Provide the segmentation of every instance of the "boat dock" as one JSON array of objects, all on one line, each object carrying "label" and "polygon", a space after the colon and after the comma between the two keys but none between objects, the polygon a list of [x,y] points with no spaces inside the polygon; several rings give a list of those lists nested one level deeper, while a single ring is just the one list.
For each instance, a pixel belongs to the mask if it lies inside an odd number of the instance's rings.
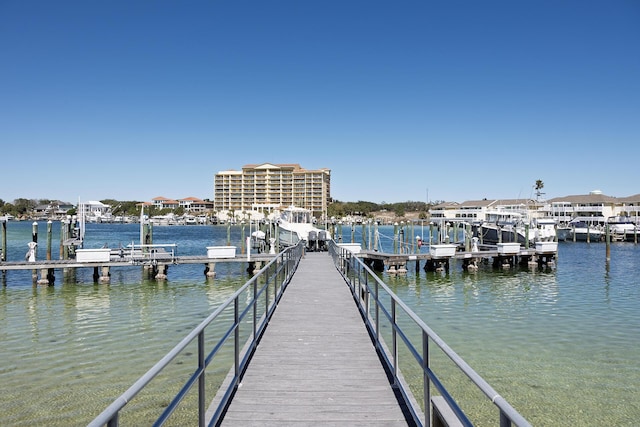
[{"label": "boat dock", "polygon": [[[247,263],[247,271],[252,272],[260,269],[262,265],[273,259],[276,255],[263,253],[237,255],[233,254],[214,258],[207,256],[176,256],[172,251],[150,251],[146,253],[121,253],[117,250],[97,250],[87,250],[96,253],[87,258],[51,260],[19,261],[0,262],[0,270],[3,274],[10,270],[30,270],[34,272],[33,276],[34,282],[43,285],[53,284],[55,280],[54,270],[62,270],[63,277],[68,274],[72,275],[73,270],[80,268],[92,268],[94,281],[101,283],[110,283],[110,272],[112,268],[138,266],[143,268],[146,277],[161,280],[167,279],[168,266],[173,265],[177,266],[185,264],[203,264],[205,277],[215,278],[215,265],[220,262]],[[102,256],[100,252],[104,253],[104,259],[97,260]],[[159,247],[172,245],[152,245]]]},{"label": "boat dock", "polygon": [[355,250],[356,254],[371,268],[377,271],[382,271],[386,268],[388,273],[395,274],[407,273],[407,264],[414,262],[415,271],[419,271],[421,267],[426,271],[432,271],[449,270],[451,260],[460,260],[464,270],[472,271],[478,268],[479,263],[491,263],[494,267],[509,268],[519,265],[550,266],[554,264],[557,256],[557,242],[540,242],[534,247],[526,248],[517,243],[505,243],[494,245],[483,245],[473,250],[465,250],[462,245],[451,244],[431,245],[427,253],[387,253],[368,250]]},{"label": "boat dock", "polygon": [[[398,426],[413,425],[408,420],[390,382],[347,286],[327,253],[313,252],[305,255],[285,292],[222,420],[220,426],[273,426],[302,425]],[[217,406],[214,398],[213,409]]]},{"label": "boat dock", "polygon": [[[251,272],[259,270],[264,264],[274,258],[275,254],[263,253],[252,253],[236,255],[236,247],[230,246],[206,247],[208,256],[177,256],[174,251],[175,245],[149,244],[139,248],[125,251],[116,249],[78,249],[75,259],[19,261],[0,262],[0,272],[11,270],[32,270],[34,282],[44,285],[54,284],[55,278],[54,269],[62,270],[63,276],[74,269],[81,268],[94,268],[93,278],[98,283],[109,283],[111,268],[139,265],[143,267],[147,277],[159,280],[166,280],[169,265],[194,264],[203,264],[205,277],[215,277],[215,265],[220,262],[247,263],[247,271]],[[338,244],[350,249],[371,268],[377,271],[386,271],[391,274],[402,274],[407,272],[407,265],[413,262],[417,272],[421,267],[426,271],[449,271],[451,260],[461,260],[463,270],[473,271],[481,263],[491,263],[494,267],[509,268],[519,265],[547,266],[554,264],[557,256],[557,242],[547,242],[532,248],[525,248],[516,243],[505,243],[492,246],[486,245],[468,251],[459,245],[451,244],[431,245],[427,253],[388,253],[360,249],[360,244]]]}]

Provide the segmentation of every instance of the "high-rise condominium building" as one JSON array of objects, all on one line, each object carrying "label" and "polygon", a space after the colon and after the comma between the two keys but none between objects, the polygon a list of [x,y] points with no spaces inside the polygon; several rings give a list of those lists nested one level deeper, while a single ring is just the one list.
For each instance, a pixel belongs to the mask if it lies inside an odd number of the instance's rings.
[{"label": "high-rise condominium building", "polygon": [[271,211],[273,209],[292,205],[312,210],[315,216],[319,218],[325,218],[330,197],[330,169],[306,170],[298,164],[276,164],[265,163],[244,165],[241,171],[233,170],[221,171],[216,174],[214,180],[214,208],[217,212],[226,211],[232,211],[237,212],[255,210]]}]

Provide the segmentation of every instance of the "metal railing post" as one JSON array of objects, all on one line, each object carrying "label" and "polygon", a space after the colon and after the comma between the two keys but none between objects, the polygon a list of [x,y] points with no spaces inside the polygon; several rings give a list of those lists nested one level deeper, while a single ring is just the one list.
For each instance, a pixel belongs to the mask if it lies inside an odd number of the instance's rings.
[{"label": "metal railing post", "polygon": [[[258,298],[257,285],[257,279],[253,284],[253,297],[252,301],[253,315],[253,339],[256,340],[257,338],[257,307],[258,303],[257,298]],[[268,285],[267,284],[266,289],[268,289]]]},{"label": "metal railing post", "polygon": [[501,409],[500,414],[500,427],[511,427],[512,424],[511,421]]},{"label": "metal railing post", "polygon": [[[365,313],[364,313],[366,318],[369,318],[370,303],[370,299],[368,283],[368,275],[365,271],[364,274],[364,286],[361,286],[360,292],[364,299],[365,307]],[[362,273],[363,273],[362,269],[358,269],[360,270],[359,275],[359,277],[362,277]]]},{"label": "metal railing post", "polygon": [[198,335],[198,367],[201,372],[198,379],[198,413],[199,427],[204,427],[205,425],[206,412],[205,389],[206,391],[205,382],[205,350],[204,329]]},{"label": "metal railing post", "polygon": [[430,380],[428,375],[428,371],[430,366],[429,349],[429,336],[424,330],[422,333],[422,342],[423,346],[422,351],[423,390],[424,408],[425,419],[424,423],[425,427],[431,427],[432,411],[430,387]]},{"label": "metal railing post", "polygon": [[393,374],[394,386],[398,386],[398,371],[399,367],[398,356],[397,331],[397,326],[396,301],[392,300],[391,312],[392,320],[392,343],[393,365]]},{"label": "metal railing post", "polygon": [[118,427],[119,425],[119,412],[116,412],[110,420],[108,421],[107,426],[108,427]]},{"label": "metal railing post", "polygon": [[374,297],[375,305],[375,330],[376,342],[379,343],[380,339],[380,317],[379,294],[379,286],[377,281],[375,281],[375,285],[374,287],[375,293]]},{"label": "metal railing post", "polygon": [[238,379],[240,375],[240,342],[239,319],[239,296],[234,299],[234,370],[235,378]]}]

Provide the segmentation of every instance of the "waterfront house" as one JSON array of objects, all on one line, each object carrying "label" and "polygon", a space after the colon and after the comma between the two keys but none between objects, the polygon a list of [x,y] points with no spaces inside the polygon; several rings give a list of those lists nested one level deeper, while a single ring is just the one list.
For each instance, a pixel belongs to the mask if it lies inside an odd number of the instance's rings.
[{"label": "waterfront house", "polygon": [[205,213],[209,212],[213,210],[213,202],[205,201],[195,197],[186,197],[188,198],[178,199],[179,206],[183,208],[185,212],[188,212],[194,214],[198,214]]},{"label": "waterfront house", "polygon": [[466,201],[461,203],[455,202],[444,202],[432,207],[430,212],[432,220],[461,221],[473,222],[478,221],[491,221],[491,217],[498,213],[507,215],[511,213],[531,218],[554,218],[559,223],[567,223],[575,218],[585,219],[592,223],[604,223],[609,217],[628,216],[637,223],[640,216],[640,194],[627,197],[613,197],[604,194],[600,191],[596,190],[584,195],[572,195],[554,198],[544,201],[539,201],[531,199],[487,199]]},{"label": "waterfront house", "polygon": [[480,200],[471,200],[460,203],[454,202],[445,202],[432,207],[431,211],[431,218],[435,220],[475,222],[489,220],[490,217],[499,215],[506,216],[523,216],[536,217],[540,216],[539,208],[541,203],[531,199],[484,199]]},{"label": "waterfront house", "polygon": [[180,203],[176,200],[169,199],[161,196],[152,199],[153,206],[159,210],[164,209],[169,209],[174,210],[180,206]]},{"label": "waterfront house", "polygon": [[577,218],[584,219],[591,223],[604,223],[609,217],[618,215],[619,209],[623,204],[620,199],[610,196],[604,195],[601,191],[595,190],[586,195],[572,195],[554,198],[547,201],[543,204],[542,210],[546,216],[556,218],[559,223],[565,223]]},{"label": "waterfront house", "polygon": [[99,201],[88,201],[86,202],[81,202],[78,207],[77,211],[79,215],[84,215],[85,221],[88,222],[112,222],[111,206],[103,203]]}]

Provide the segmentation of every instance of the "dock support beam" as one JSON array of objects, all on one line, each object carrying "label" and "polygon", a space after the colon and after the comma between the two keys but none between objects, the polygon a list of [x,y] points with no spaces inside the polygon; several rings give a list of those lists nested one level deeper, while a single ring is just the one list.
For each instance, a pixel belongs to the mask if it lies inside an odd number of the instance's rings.
[{"label": "dock support beam", "polygon": [[427,260],[423,269],[428,272],[444,272],[448,273],[450,265],[448,258],[433,258]]},{"label": "dock support beam", "polygon": [[205,264],[205,268],[204,272],[206,277],[209,278],[215,278],[216,275],[215,268],[216,263],[214,262],[208,262],[210,263]]},{"label": "dock support beam", "polygon": [[100,268],[101,270],[101,274],[98,281],[101,283],[105,284],[110,282],[110,267],[108,266],[101,266]]},{"label": "dock support beam", "polygon": [[259,261],[249,261],[248,263],[247,272],[253,274],[257,274],[257,273],[263,266],[263,262]]},{"label": "dock support beam", "polygon": [[76,282],[77,277],[76,272],[76,268],[72,267],[67,267],[63,268],[63,282],[67,283],[71,283]]},{"label": "dock support beam", "polygon": [[159,263],[155,265],[155,276],[154,276],[156,280],[165,280],[167,279],[167,275],[168,265],[160,263]]},{"label": "dock support beam", "polygon": [[406,263],[401,263],[397,264],[390,264],[388,268],[388,273],[391,274],[406,274],[407,272]]},{"label": "dock support beam", "polygon": [[55,279],[54,273],[54,269],[41,269],[40,272],[40,279],[38,279],[37,284],[42,285],[46,285],[53,284]]}]

